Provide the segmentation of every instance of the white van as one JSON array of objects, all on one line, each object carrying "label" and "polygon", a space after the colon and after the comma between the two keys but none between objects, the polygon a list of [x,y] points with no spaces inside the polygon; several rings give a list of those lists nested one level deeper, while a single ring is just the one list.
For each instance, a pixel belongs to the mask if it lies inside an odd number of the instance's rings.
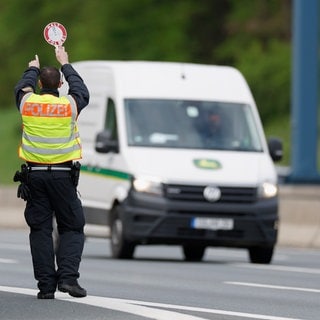
[{"label": "white van", "polygon": [[280,160],[282,155],[282,146],[280,140],[272,139],[267,144],[256,106],[248,85],[239,71],[231,67],[180,63],[119,61],[81,61],[73,64],[88,86],[91,95],[90,104],[79,117],[79,128],[83,146],[83,155],[79,191],[81,195],[87,221],[86,236],[111,236],[112,257],[117,258],[132,258],[136,245],[155,244],[181,245],[186,261],[201,261],[208,246],[236,247],[248,249],[250,261],[254,263],[270,263],[277,238],[278,224],[278,209],[277,176],[272,160]]}]

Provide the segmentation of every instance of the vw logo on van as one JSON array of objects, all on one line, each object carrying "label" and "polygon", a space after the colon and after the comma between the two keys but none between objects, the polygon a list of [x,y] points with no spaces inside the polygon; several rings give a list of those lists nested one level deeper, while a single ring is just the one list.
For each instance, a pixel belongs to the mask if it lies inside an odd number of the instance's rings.
[{"label": "vw logo on van", "polygon": [[205,199],[211,202],[213,202],[218,201],[221,197],[221,191],[218,187],[214,186],[208,186],[204,188],[203,195]]}]

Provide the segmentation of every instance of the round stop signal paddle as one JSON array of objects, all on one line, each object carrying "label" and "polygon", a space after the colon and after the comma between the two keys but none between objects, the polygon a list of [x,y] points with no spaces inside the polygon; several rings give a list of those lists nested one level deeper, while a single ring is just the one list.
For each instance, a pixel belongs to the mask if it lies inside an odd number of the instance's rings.
[{"label": "round stop signal paddle", "polygon": [[67,32],[65,27],[61,24],[57,22],[51,22],[45,27],[43,32],[45,40],[51,45],[56,46],[54,47],[62,46],[65,41],[67,37]]}]

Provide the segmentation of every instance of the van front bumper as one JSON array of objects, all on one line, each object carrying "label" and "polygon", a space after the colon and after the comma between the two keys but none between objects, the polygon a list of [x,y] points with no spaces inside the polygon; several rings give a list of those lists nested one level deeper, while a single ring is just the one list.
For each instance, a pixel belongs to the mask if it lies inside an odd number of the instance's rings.
[{"label": "van front bumper", "polygon": [[[126,200],[122,203],[120,211],[121,217],[124,224],[124,235],[126,239],[137,244],[177,244],[182,245],[190,242],[208,246],[215,246],[238,247],[246,248],[256,246],[274,246],[277,240],[278,224],[278,198],[276,197],[269,199],[260,199],[251,203],[213,203],[201,201],[173,201],[169,199],[132,192]],[[228,230],[221,228],[214,229],[194,227],[194,218],[206,218],[223,221],[227,220],[233,223],[232,228]]]}]

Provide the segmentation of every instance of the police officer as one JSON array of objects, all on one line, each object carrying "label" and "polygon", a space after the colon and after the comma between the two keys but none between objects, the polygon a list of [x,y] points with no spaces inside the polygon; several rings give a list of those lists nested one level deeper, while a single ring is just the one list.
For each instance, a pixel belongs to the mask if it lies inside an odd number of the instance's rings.
[{"label": "police officer", "polygon": [[[37,54],[34,60],[30,61],[27,69],[15,88],[16,104],[22,116],[23,129],[21,144],[19,148],[19,157],[26,161],[23,185],[27,188],[19,195],[26,200],[25,218],[30,230],[29,238],[35,279],[38,281],[38,299],[53,299],[57,287],[59,291],[66,292],[75,297],[85,297],[87,293],[78,283],[80,262],[84,244],[84,235],[83,230],[85,221],[81,202],[77,195],[76,184],[72,178],[74,171],[74,161],[81,158],[81,146],[77,124],[77,118],[82,109],[89,103],[89,92],[81,77],[69,63],[68,54],[62,46],[55,48],[56,59],[61,65],[61,71],[69,86],[68,95],[59,97],[58,89],[62,83],[61,73],[56,67],[45,67],[41,69]],[[52,232],[53,213],[55,214],[59,235],[59,245],[55,254],[53,246]],[[37,81],[40,89],[40,94],[35,94]]]}]

